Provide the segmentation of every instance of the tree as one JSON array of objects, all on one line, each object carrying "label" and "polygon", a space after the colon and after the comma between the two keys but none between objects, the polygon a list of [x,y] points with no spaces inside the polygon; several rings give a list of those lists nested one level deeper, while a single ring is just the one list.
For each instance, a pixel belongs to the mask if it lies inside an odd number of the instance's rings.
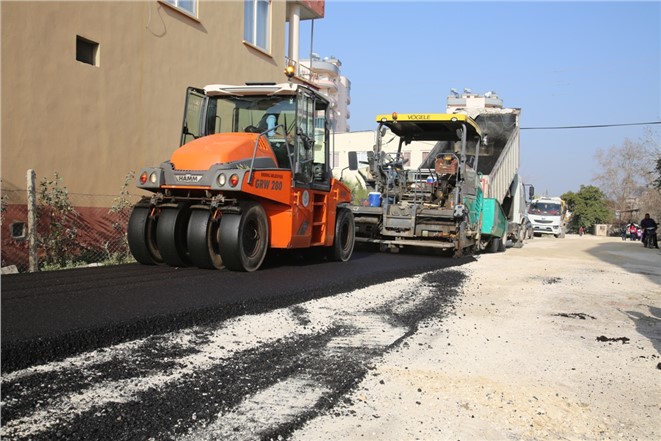
[{"label": "tree", "polygon": [[569,225],[569,231],[576,231],[582,226],[587,229],[596,224],[610,223],[613,217],[612,212],[609,208],[608,200],[605,195],[598,187],[590,185],[587,186],[581,185],[579,192],[567,192],[560,197],[568,204],[568,208],[572,215]]},{"label": "tree", "polygon": [[633,141],[625,139],[623,145],[618,147],[613,146],[606,150],[598,150],[594,156],[603,170],[594,177],[594,181],[600,184],[600,188],[605,189],[605,195],[611,202],[612,211],[629,212],[637,210],[635,216],[642,216],[642,213],[650,212],[656,218],[661,217],[661,144],[658,130],[648,129],[639,141]]},{"label": "tree", "polygon": [[657,130],[647,129],[642,141],[645,146],[649,149],[652,154],[651,157],[656,157],[655,166],[651,173],[652,187],[661,192],[661,130]]},{"label": "tree", "polygon": [[598,183],[600,187],[605,189],[605,195],[617,204],[618,208],[622,210],[629,208],[632,199],[638,197],[646,186],[647,182],[645,178],[646,171],[649,167],[649,161],[644,147],[641,143],[625,139],[623,145],[619,147],[613,146],[606,150],[599,149],[595,155],[597,161],[602,168],[601,172],[594,177],[594,181]]},{"label": "tree", "polygon": [[661,129],[646,129],[645,135],[642,139],[642,143],[649,153],[648,159],[649,163],[648,168],[652,170],[648,175],[648,179],[649,183],[646,190],[640,198],[639,203],[641,210],[641,218],[643,213],[650,213],[653,218],[657,219],[661,218]]}]

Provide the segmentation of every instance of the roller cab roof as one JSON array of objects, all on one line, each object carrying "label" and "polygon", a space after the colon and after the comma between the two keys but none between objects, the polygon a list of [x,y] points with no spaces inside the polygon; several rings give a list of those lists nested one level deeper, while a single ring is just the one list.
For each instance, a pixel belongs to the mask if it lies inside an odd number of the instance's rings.
[{"label": "roller cab roof", "polygon": [[260,95],[295,95],[300,85],[290,82],[286,83],[249,83],[245,85],[234,85],[218,84],[208,85],[204,87],[204,93],[208,96],[237,96]]}]

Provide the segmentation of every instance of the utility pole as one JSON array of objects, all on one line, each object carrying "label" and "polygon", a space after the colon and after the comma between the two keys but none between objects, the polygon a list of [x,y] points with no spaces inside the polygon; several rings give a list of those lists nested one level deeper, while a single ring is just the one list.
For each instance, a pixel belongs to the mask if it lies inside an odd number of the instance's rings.
[{"label": "utility pole", "polygon": [[37,222],[36,199],[36,190],[35,186],[36,178],[36,174],[34,170],[30,169],[27,173],[27,229],[29,252],[29,272],[38,272],[39,268],[38,264],[37,245],[36,234]]}]

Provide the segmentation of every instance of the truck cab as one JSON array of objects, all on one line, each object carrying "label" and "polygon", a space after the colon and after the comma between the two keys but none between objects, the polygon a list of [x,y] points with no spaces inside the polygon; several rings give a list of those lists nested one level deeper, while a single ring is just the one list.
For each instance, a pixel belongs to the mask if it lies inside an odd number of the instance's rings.
[{"label": "truck cab", "polygon": [[566,204],[560,197],[540,197],[532,200],[528,206],[528,217],[532,225],[534,235],[540,235],[551,234],[557,238],[565,238],[566,219],[568,213]]}]

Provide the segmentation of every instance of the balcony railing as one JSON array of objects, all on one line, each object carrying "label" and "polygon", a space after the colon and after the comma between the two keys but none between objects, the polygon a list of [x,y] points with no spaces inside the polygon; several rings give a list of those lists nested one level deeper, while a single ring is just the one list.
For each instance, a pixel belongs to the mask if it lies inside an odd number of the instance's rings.
[{"label": "balcony railing", "polygon": [[285,58],[285,62],[287,66],[294,66],[295,70],[295,75],[305,81],[315,84],[317,84],[318,79],[319,75],[313,72],[312,72],[310,68],[286,57]]}]

